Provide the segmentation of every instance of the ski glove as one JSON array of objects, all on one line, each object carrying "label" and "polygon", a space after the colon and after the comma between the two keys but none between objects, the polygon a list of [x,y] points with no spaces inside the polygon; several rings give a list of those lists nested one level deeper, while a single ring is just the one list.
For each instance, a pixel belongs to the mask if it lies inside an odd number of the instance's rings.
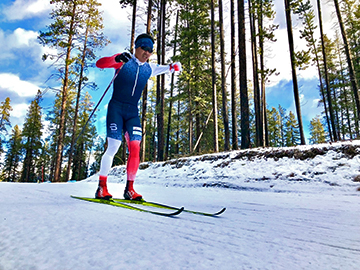
[{"label": "ski glove", "polygon": [[180,72],[181,71],[182,71],[181,63],[179,62],[175,62],[177,63],[170,64],[170,72],[173,73],[176,71]]},{"label": "ski glove", "polygon": [[115,57],[115,61],[117,62],[121,62],[125,63],[129,61],[132,57],[132,56],[129,52],[125,52],[121,54],[120,54]]}]

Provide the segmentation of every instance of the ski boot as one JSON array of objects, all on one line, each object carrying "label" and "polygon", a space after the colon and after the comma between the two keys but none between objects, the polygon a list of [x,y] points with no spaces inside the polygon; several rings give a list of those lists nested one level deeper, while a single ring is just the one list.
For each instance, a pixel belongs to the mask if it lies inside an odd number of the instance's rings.
[{"label": "ski boot", "polygon": [[99,184],[99,185],[95,194],[95,198],[99,199],[103,199],[108,200],[112,198],[112,195],[108,192],[107,187],[107,177],[101,176],[100,175]]}]

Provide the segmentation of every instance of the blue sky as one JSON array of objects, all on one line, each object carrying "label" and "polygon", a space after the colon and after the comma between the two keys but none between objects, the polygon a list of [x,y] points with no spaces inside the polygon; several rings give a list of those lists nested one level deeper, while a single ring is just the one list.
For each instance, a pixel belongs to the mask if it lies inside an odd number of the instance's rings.
[{"label": "blue sky", "polygon": [[[13,110],[11,114],[11,121],[12,127],[18,124],[21,128],[27,111],[28,106],[35,96],[38,89],[44,90],[49,86],[57,86],[58,82],[48,80],[51,73],[50,62],[43,62],[40,57],[47,49],[38,44],[37,37],[40,30],[44,31],[51,22],[48,15],[51,10],[50,0],[3,0],[0,5],[0,42],[1,46],[0,55],[0,102],[4,101],[6,97],[10,97]],[[280,75],[272,78],[267,87],[267,104],[277,108],[279,104],[287,110],[295,113],[287,39],[284,20],[283,1],[276,1],[275,7],[277,14],[275,21],[280,27],[276,34],[278,41],[275,45],[269,45],[270,56],[266,61],[270,68],[276,67]],[[125,50],[129,45],[130,22],[128,18],[131,13],[130,9],[121,9],[120,4],[114,0],[101,0],[105,28],[104,33],[111,40],[111,44],[97,53],[98,57],[108,56]],[[320,113],[322,109],[317,106],[319,97],[317,73],[313,67],[307,70],[298,72],[298,80],[301,94],[302,114],[304,127],[306,134],[311,119]],[[114,75],[112,70],[101,70],[94,68],[88,74],[90,80],[95,81],[98,86],[98,91],[88,90],[96,104]],[[99,107],[95,124],[101,137],[105,137],[105,124],[106,106],[111,94],[110,90]],[[322,10],[326,24],[325,31],[334,32],[331,26],[331,15],[333,7],[323,6]],[[41,104],[44,109],[53,107],[54,97],[53,91],[47,91]],[[302,48],[305,44],[297,38],[299,34],[294,30],[296,49]],[[138,35],[145,31],[145,24],[140,20],[136,31]],[[226,35],[230,32],[229,22],[225,22]],[[229,9],[229,3],[225,1],[225,15]],[[250,62],[250,50],[247,48],[247,54]],[[230,20],[228,16],[224,16],[226,20]],[[252,76],[249,71],[248,78]]]}]

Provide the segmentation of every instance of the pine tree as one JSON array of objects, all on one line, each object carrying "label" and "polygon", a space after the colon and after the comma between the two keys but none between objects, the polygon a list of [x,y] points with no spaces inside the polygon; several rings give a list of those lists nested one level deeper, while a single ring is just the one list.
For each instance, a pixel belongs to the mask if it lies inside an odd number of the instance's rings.
[{"label": "pine tree", "polygon": [[85,31],[81,39],[79,47],[79,52],[75,62],[74,61],[76,74],[78,74],[78,79],[76,84],[77,92],[74,112],[73,121],[71,141],[66,176],[65,181],[68,181],[70,177],[70,171],[72,160],[72,156],[76,138],[78,115],[79,106],[81,95],[81,91],[86,87],[96,88],[95,84],[88,81],[88,78],[85,73],[88,69],[88,68],[95,58],[95,54],[94,52],[97,48],[101,48],[105,46],[109,43],[109,40],[103,35],[102,31],[103,27],[101,14],[97,8],[100,4],[95,0],[87,0],[87,8],[84,13],[87,18],[86,23]]},{"label": "pine tree", "polygon": [[149,135],[142,139],[146,139],[147,150],[145,154],[144,159],[145,160],[155,161],[156,159],[156,152],[157,154],[156,148],[157,150],[155,139],[156,135],[156,126],[155,128],[156,119],[155,121],[156,115],[155,111],[156,109],[156,87],[155,78],[153,78],[149,79],[153,82],[153,87],[148,89],[148,93],[147,104],[146,114],[145,118],[146,118],[148,122],[146,126],[145,133]]},{"label": "pine tree", "polygon": [[241,121],[241,148],[246,149],[250,147],[250,124],[249,117],[250,117],[248,93],[247,80],[247,69],[246,50],[245,27],[245,0],[238,0],[238,32],[239,48],[241,48],[239,51],[239,73],[240,95],[240,99]]},{"label": "pine tree", "polygon": [[15,125],[10,136],[9,140],[7,144],[7,151],[5,157],[4,166],[1,177],[1,180],[5,181],[14,182],[18,181],[20,179],[19,174],[19,168],[20,162],[22,158],[22,138],[20,129],[17,124]]},{"label": "pine tree", "polygon": [[218,0],[219,17],[220,45],[221,72],[221,83],[222,105],[223,124],[224,128],[224,150],[226,151],[230,150],[230,132],[229,127],[228,106],[228,97],[226,81],[226,77],[225,73],[226,71],[225,64],[226,66],[225,57],[225,49],[224,26],[223,4],[223,0]]},{"label": "pine tree", "polygon": [[267,80],[275,73],[276,69],[271,69],[265,66],[265,58],[268,52],[264,49],[267,42],[275,42],[275,31],[280,25],[274,24],[275,12],[273,8],[274,5],[272,0],[252,0],[248,1],[249,5],[249,9],[251,36],[253,68],[254,94],[255,113],[257,145],[261,146],[265,146],[268,140],[267,136],[266,109],[266,93],[265,85]]},{"label": "pine tree", "polygon": [[[335,126],[334,113],[332,108],[332,104],[330,92],[329,75],[327,71],[328,70],[327,65],[327,56],[325,50],[325,35],[323,31],[323,23],[322,18],[321,5],[320,0],[317,0],[317,4],[319,24],[320,31],[321,45],[322,59],[324,67],[323,71],[323,75],[321,74],[320,63],[320,59],[316,59],[319,72],[320,88],[321,93],[323,101],[325,111],[325,115],[327,122],[330,138],[331,142],[334,138],[336,141],[336,133]],[[327,100],[329,108],[329,114],[327,111],[327,106],[325,97],[327,97]],[[323,86],[322,77],[325,79],[325,87]],[[315,55],[316,57],[316,50],[314,50]],[[324,90],[326,86],[326,91]]]},{"label": "pine tree", "polygon": [[180,10],[179,39],[181,42],[179,45],[179,54],[176,59],[183,61],[183,70],[178,79],[178,85],[182,103],[182,114],[186,115],[183,119],[182,132],[189,134],[186,139],[181,142],[189,148],[187,152],[193,153],[196,141],[200,138],[200,134],[204,131],[202,139],[196,149],[197,152],[206,151],[214,148],[213,143],[213,128],[205,127],[206,120],[210,114],[213,107],[207,105],[212,103],[212,87],[211,80],[207,79],[211,77],[211,70],[210,23],[209,13],[210,9],[210,1],[203,1],[179,0],[178,2]]},{"label": "pine tree", "polygon": [[295,103],[297,115],[300,138],[301,138],[301,144],[305,145],[305,138],[303,129],[301,109],[299,92],[297,79],[296,68],[299,62],[299,58],[295,51],[293,34],[293,30],[291,14],[294,8],[298,3],[299,1],[284,0],[285,4],[285,10],[287,26],[289,45],[290,58],[292,74],[293,87]]},{"label": "pine tree", "polygon": [[236,101],[237,97],[236,76],[237,76],[235,68],[236,68],[235,62],[236,60],[236,49],[235,34],[236,36],[235,29],[235,0],[230,0],[230,21],[231,35],[230,33],[231,40],[230,44],[231,48],[231,64],[230,62],[231,76],[230,80],[231,82],[231,113],[232,133],[232,137],[231,135],[232,143],[232,148],[233,150],[237,150],[239,148],[238,143],[238,137],[237,118],[238,120],[237,114],[238,116],[237,107],[237,103]]},{"label": "pine tree", "polygon": [[[78,180],[85,179],[88,174],[88,162],[87,160],[92,149],[94,140],[97,136],[96,129],[94,125],[95,117],[88,122],[81,137],[80,136],[74,149],[74,159],[72,167],[72,180]],[[88,120],[89,116],[92,111],[93,104],[90,102],[91,96],[87,93],[86,93],[80,104],[79,120],[78,125],[78,129],[79,131],[83,129],[87,120]]]},{"label": "pine tree", "polygon": [[215,31],[215,2],[216,1],[212,0],[209,2],[211,3],[210,7],[211,13],[211,66],[212,88],[212,101],[213,123],[213,143],[214,147],[212,151],[217,152],[219,151],[218,120],[218,100],[217,96],[216,79],[217,79],[216,74],[215,53],[216,52]]},{"label": "pine tree", "polygon": [[279,104],[278,109],[280,120],[280,134],[281,142],[280,146],[283,147],[285,146],[285,139],[286,127],[285,129],[286,123],[285,125],[287,117],[286,114],[286,109],[282,107]]},{"label": "pine tree", "polygon": [[269,146],[276,147],[280,147],[282,142],[280,125],[281,127],[281,118],[279,112],[275,109],[277,108],[272,107],[267,113],[268,117],[268,132],[269,142]]},{"label": "pine tree", "polygon": [[360,31],[360,5],[359,1],[355,0],[345,0],[342,2],[342,6],[341,10],[344,15],[344,26],[346,27],[346,31],[348,35],[349,40],[350,48],[354,57],[353,59],[356,76],[358,83],[360,80],[360,44],[358,38]]},{"label": "pine tree", "polygon": [[[349,76],[353,93],[354,99],[356,106],[356,111],[355,115],[357,116],[357,121],[359,121],[360,119],[360,101],[358,83],[355,72],[352,53],[351,53],[349,41],[347,32],[346,32],[343,20],[343,16],[340,9],[339,2],[338,0],[334,0],[334,3],[338,20],[344,45],[345,55],[346,55],[346,59],[348,66]],[[360,134],[359,130],[357,130],[358,135]]]},{"label": "pine tree", "polygon": [[0,103],[0,156],[3,151],[2,146],[2,145],[5,140],[5,136],[7,135],[7,126],[10,126],[11,128],[10,117],[10,111],[12,111],[12,107],[10,105],[10,101],[11,101],[9,97],[7,97],[4,101]]},{"label": "pine tree", "polygon": [[296,119],[294,114],[290,111],[285,124],[286,132],[285,136],[286,146],[295,146],[301,144],[301,142],[299,130],[299,125]]},{"label": "pine tree", "polygon": [[326,141],[326,137],[324,128],[322,124],[319,116],[317,116],[310,121],[310,139],[309,137],[310,144],[314,144],[325,143]]},{"label": "pine tree", "polygon": [[42,141],[42,146],[41,150],[36,167],[36,171],[38,172],[39,178],[42,182],[51,180],[50,179],[51,165],[52,159],[48,157],[52,156],[52,150],[49,141],[45,140],[46,141]]},{"label": "pine tree", "polygon": [[29,107],[28,112],[26,116],[22,133],[23,139],[23,146],[25,157],[23,162],[23,166],[21,176],[21,182],[36,182],[41,175],[40,171],[36,171],[36,166],[42,145],[41,140],[42,132],[41,130],[43,126],[41,121],[41,117],[42,117],[40,104],[42,97],[40,89],[35,98],[31,103]]},{"label": "pine tree", "polygon": [[77,40],[81,38],[83,31],[86,27],[88,4],[89,0],[70,0],[66,1],[58,0],[51,0],[50,3],[54,5],[51,14],[51,18],[55,21],[48,26],[48,30],[45,32],[40,32],[39,38],[41,45],[48,46],[57,50],[57,54],[53,55],[44,54],[43,59],[44,61],[48,58],[58,65],[58,70],[60,74],[62,82],[61,97],[61,102],[59,120],[58,135],[57,139],[55,164],[54,173],[54,180],[59,182],[61,173],[63,152],[65,140],[65,135],[66,129],[65,125],[66,119],[66,108],[70,89],[75,80],[70,77],[75,74],[72,71],[72,65],[75,61],[75,57],[73,54],[73,49],[76,48]]}]

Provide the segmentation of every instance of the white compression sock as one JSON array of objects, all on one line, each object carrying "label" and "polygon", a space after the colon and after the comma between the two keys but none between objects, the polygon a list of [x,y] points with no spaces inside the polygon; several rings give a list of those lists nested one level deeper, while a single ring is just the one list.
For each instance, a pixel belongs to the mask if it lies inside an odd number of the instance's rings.
[{"label": "white compression sock", "polygon": [[107,176],[111,168],[113,161],[113,159],[119,148],[121,144],[121,142],[122,141],[107,137],[107,142],[108,144],[107,149],[102,157],[100,166],[100,170],[99,175],[103,176]]}]

